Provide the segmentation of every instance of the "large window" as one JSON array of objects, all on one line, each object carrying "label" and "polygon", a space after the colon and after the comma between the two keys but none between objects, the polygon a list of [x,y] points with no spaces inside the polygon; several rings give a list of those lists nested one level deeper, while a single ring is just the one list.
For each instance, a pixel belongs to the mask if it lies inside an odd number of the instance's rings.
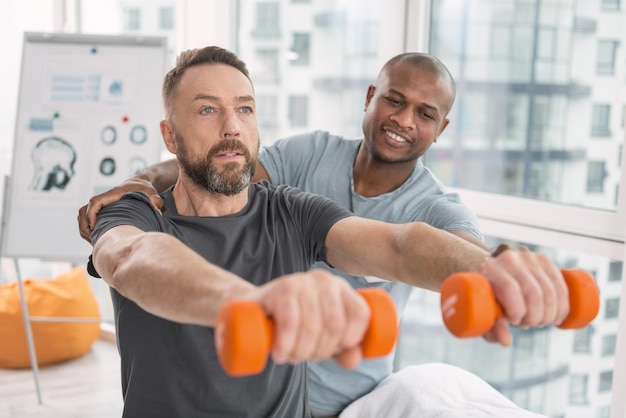
[{"label": "large window", "polygon": [[[457,100],[449,115],[451,122],[434,148],[438,152],[425,154],[426,164],[449,186],[581,206],[614,210],[616,206],[614,192],[620,177],[612,174],[620,169],[612,155],[616,155],[623,140],[624,129],[611,114],[611,109],[623,109],[626,95],[625,73],[618,63],[626,61],[626,54],[619,48],[626,34],[614,24],[614,14],[592,16],[578,8],[581,2],[536,0],[470,1],[432,0],[429,50],[449,68],[457,84]],[[591,33],[573,23],[583,18],[592,21],[596,29]],[[600,149],[593,139],[600,137],[605,141]],[[595,57],[595,66],[589,64],[590,57]],[[583,177],[586,166],[588,170],[587,182]]]},{"label": "large window", "polygon": [[[585,251],[595,252],[599,245],[624,242],[626,208],[620,184],[625,179],[621,166],[624,136],[623,115],[616,116],[615,109],[623,111],[626,100],[624,33],[616,19],[626,20],[626,14],[617,7],[609,13],[601,13],[601,1],[496,0],[476,1],[432,0],[428,22],[429,36],[424,42],[427,50],[440,58],[450,71],[457,83],[457,99],[449,115],[450,123],[439,140],[425,156],[424,162],[447,185],[456,187],[466,201],[479,214],[484,232],[500,238],[549,240],[556,248],[574,245],[580,253],[567,255],[545,249],[562,266],[580,267],[594,273],[602,295],[600,314],[591,326],[565,335],[560,332],[547,335],[549,351],[529,360],[518,353],[526,349],[529,341],[542,345],[540,340],[517,338],[512,353],[482,347],[483,343],[447,341],[437,329],[434,318],[428,316],[423,293],[414,294],[412,307],[421,306],[403,325],[414,335],[428,335],[429,348],[406,336],[400,347],[402,355],[455,362],[478,373],[521,405],[553,417],[583,416],[603,416],[610,406],[605,393],[616,390],[612,383],[616,376],[606,372],[620,356],[615,324],[624,292],[621,282],[623,250],[604,249],[602,257],[593,262]],[[480,363],[482,358],[514,363],[506,372],[512,384],[502,384],[504,378]],[[515,373],[521,368],[540,370],[550,374],[525,380]],[[557,408],[545,400],[555,398],[555,390],[568,400]],[[577,243],[576,234],[586,237],[602,237],[600,242]],[[544,228],[563,232],[554,239]],[[529,387],[523,385],[533,380],[544,383]],[[603,2],[602,9],[607,10],[614,2]]]}]

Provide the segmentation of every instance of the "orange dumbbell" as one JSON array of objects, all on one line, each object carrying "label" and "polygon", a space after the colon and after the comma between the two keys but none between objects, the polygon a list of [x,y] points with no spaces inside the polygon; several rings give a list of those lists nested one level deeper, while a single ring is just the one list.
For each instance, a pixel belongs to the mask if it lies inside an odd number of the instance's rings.
[{"label": "orange dumbbell", "polygon": [[[448,329],[453,335],[463,338],[482,336],[493,327],[496,318],[503,316],[503,310],[496,301],[490,284],[485,277],[477,273],[454,273],[443,282],[441,289],[441,305],[443,321]],[[583,270],[573,269],[563,269],[562,273],[569,290],[569,299],[570,311],[566,318],[558,327],[564,329],[574,329],[586,327],[598,314],[600,300],[598,287],[591,275]]]},{"label": "orange dumbbell", "polygon": [[[219,361],[226,373],[232,376],[240,376],[256,374],[264,370],[271,347],[273,335],[273,321],[267,317],[263,309],[257,302],[245,300],[228,302],[219,310],[216,327],[216,344]],[[370,322],[367,331],[361,343],[362,353],[365,358],[371,358],[383,356],[389,354],[395,345],[398,333],[398,319],[393,301],[387,292],[379,288],[364,288],[357,291],[365,299],[371,309]]]}]

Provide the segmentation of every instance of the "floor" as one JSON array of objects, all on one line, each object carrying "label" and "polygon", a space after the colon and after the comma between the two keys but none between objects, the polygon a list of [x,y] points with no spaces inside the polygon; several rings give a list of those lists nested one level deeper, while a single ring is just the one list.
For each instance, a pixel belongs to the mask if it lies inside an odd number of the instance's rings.
[{"label": "floor", "polygon": [[105,340],[97,340],[88,353],[77,359],[62,363],[41,368],[39,374],[42,404],[38,402],[34,377],[31,369],[19,370],[0,369],[0,418],[112,418],[121,416],[122,402],[120,383],[119,357],[115,344]]}]

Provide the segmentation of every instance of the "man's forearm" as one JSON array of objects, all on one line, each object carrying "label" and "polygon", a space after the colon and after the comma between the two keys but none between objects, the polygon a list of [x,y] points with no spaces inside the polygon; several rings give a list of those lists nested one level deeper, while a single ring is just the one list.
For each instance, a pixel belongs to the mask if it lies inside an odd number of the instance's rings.
[{"label": "man's forearm", "polygon": [[[117,227],[103,235],[95,246],[93,259],[96,268],[106,282],[127,298],[132,300],[148,312],[172,321],[214,327],[219,307],[225,302],[254,289],[253,285],[239,277],[219,267],[209,263],[174,237],[161,233],[141,233],[130,239],[116,232]],[[155,254],[167,255],[168,262],[159,262]]]},{"label": "man's forearm", "polygon": [[159,194],[160,193],[175,184],[178,178],[179,171],[179,167],[176,159],[171,159],[151,165],[135,176],[135,178],[147,181],[152,184]]},{"label": "man's forearm", "polygon": [[451,274],[461,271],[477,271],[489,252],[475,244],[445,231],[433,227],[421,222],[415,222],[404,224],[391,224],[355,217],[347,217],[336,223],[328,234],[327,241],[327,256],[330,264],[349,274],[360,276],[376,276],[387,280],[400,281],[416,287],[438,291],[443,281]]},{"label": "man's forearm", "polygon": [[[451,274],[462,271],[477,271],[482,263],[490,254],[485,248],[467,240],[421,223],[411,223],[399,237],[400,241],[399,247],[400,251],[399,257],[402,261],[399,265],[399,275],[398,279],[406,283],[432,290],[439,291],[442,282]],[[417,276],[415,272],[421,272]]]}]

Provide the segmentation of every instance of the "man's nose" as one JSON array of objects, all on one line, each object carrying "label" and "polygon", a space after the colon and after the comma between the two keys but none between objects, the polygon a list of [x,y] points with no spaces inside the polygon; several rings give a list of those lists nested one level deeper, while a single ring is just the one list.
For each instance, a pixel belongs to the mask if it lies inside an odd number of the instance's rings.
[{"label": "man's nose", "polygon": [[222,128],[222,138],[226,138],[225,139],[237,137],[240,135],[241,129],[240,121],[237,112],[233,110],[230,110],[224,113],[224,118]]},{"label": "man's nose", "polygon": [[391,120],[397,123],[399,127],[406,129],[414,128],[415,121],[414,118],[415,116],[413,110],[409,107],[404,107],[391,115]]}]

